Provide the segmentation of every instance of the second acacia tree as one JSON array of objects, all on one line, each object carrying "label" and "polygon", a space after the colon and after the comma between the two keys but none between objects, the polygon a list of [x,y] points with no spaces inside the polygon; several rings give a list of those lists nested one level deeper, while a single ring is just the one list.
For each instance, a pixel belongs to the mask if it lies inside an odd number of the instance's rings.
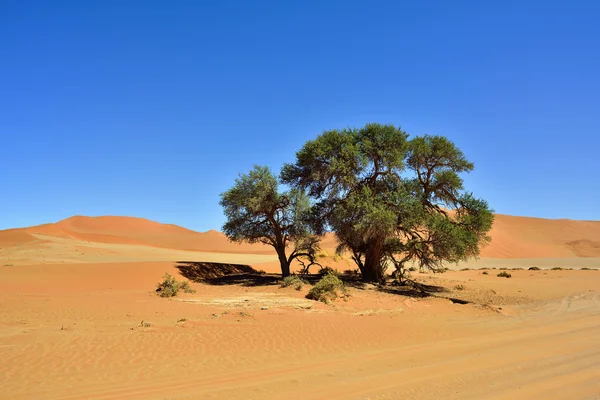
[{"label": "second acacia tree", "polygon": [[283,278],[290,275],[290,266],[293,260],[303,258],[310,263],[314,262],[318,248],[319,238],[312,233],[309,223],[310,203],[308,198],[301,189],[280,192],[277,179],[267,166],[255,166],[249,173],[240,175],[232,188],[222,194],[220,203],[223,208],[227,220],[223,227],[223,231],[229,239],[236,242],[261,243],[272,246],[276,251],[280,264]]},{"label": "second acacia tree", "polygon": [[490,240],[487,234],[493,222],[493,215],[486,202],[475,197],[464,189],[460,173],[472,171],[473,165],[453,143],[441,136],[422,136],[409,140],[407,133],[392,125],[368,124],[362,128],[326,131],[315,139],[306,143],[296,156],[296,162],[285,166],[281,175],[282,181],[307,194],[315,200],[310,223],[315,232],[334,231],[340,243],[339,251],[349,250],[365,281],[383,282],[385,265],[391,262],[400,270],[406,262],[413,261],[425,268],[438,269],[443,261],[456,262],[478,255],[481,245]]}]

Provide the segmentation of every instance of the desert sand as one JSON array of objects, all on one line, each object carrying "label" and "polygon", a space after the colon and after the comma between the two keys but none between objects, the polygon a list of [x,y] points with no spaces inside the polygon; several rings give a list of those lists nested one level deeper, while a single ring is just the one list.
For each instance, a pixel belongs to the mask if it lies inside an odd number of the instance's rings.
[{"label": "desert sand", "polygon": [[[276,277],[268,274],[260,281],[225,281],[221,284],[191,283],[197,292],[168,299],[157,297],[153,290],[166,271],[181,279],[181,260],[248,264],[272,274],[278,270],[276,259],[268,247],[232,244],[218,231],[203,233],[135,218],[111,217],[74,217],[58,223],[29,228],[0,231],[0,399],[508,399],[600,399],[600,222],[553,220],[498,216],[492,232],[493,240],[477,262],[460,265],[445,274],[412,274],[415,279],[436,289],[427,297],[358,285],[349,288],[350,297],[328,305],[304,299],[308,289],[279,288]],[[340,269],[352,268],[345,260],[333,259],[334,238],[328,236],[323,245],[324,262]],[[497,277],[500,268],[515,268],[510,279]],[[460,271],[463,267],[497,269]],[[537,271],[526,270],[535,264],[543,268]],[[551,266],[574,270],[550,270]]]}]

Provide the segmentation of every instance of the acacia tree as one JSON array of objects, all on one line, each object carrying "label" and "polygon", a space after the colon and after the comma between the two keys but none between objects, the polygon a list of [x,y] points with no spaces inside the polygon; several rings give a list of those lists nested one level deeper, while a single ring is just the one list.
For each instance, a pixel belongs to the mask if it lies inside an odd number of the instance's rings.
[{"label": "acacia tree", "polygon": [[283,166],[282,181],[300,190],[306,190],[315,201],[312,216],[312,226],[319,234],[329,229],[335,233],[340,243],[337,251],[349,250],[365,281],[383,282],[385,266],[389,260],[400,271],[408,261],[417,261],[422,268],[439,269],[444,261],[457,262],[479,254],[481,245],[490,240],[487,234],[493,222],[493,215],[486,202],[465,191],[460,173],[471,171],[474,166],[452,142],[442,136],[422,136],[409,140],[407,133],[391,125],[369,124],[359,129],[331,130],[306,143],[296,155],[296,163]]},{"label": "acacia tree", "polygon": [[[283,277],[290,275],[290,265],[293,260],[303,257],[314,263],[318,246],[318,236],[312,234],[307,216],[310,210],[310,203],[309,199],[302,190],[294,189],[287,192],[279,193],[277,178],[272,173],[267,166],[256,166],[247,174],[241,174],[232,188],[221,194],[220,204],[223,208],[227,220],[222,229],[229,239],[236,242],[261,243],[268,244],[274,248],[278,256]],[[290,254],[286,255],[289,248]]]}]

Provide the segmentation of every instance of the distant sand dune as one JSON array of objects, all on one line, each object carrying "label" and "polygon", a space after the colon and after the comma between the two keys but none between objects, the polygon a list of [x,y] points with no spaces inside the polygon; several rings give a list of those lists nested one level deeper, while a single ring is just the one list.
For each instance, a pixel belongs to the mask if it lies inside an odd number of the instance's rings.
[{"label": "distant sand dune", "polygon": [[[56,223],[25,228],[0,231],[0,261],[24,263],[35,262],[120,262],[140,260],[173,260],[181,252],[237,254],[251,254],[273,257],[273,252],[270,247],[260,244],[239,244],[230,242],[224,234],[216,231],[198,232],[174,225],[163,224],[141,218],[108,216],[102,217],[91,217],[75,216]],[[482,250],[481,257],[485,259],[545,259],[568,258],[600,258],[600,221],[551,220],[534,218],[497,215],[491,234],[492,242]],[[334,254],[337,243],[334,235],[328,233],[322,241],[322,250],[330,255]],[[266,262],[272,259],[267,257],[258,262]]]}]

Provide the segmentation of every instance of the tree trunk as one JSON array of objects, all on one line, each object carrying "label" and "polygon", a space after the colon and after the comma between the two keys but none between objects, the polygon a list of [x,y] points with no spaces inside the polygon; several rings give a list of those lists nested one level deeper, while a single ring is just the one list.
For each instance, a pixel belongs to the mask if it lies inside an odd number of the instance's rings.
[{"label": "tree trunk", "polygon": [[383,272],[381,267],[382,255],[383,240],[379,239],[375,239],[370,245],[365,255],[365,260],[364,265],[361,271],[362,275],[364,281],[368,282],[372,282],[381,283],[383,280]]},{"label": "tree trunk", "polygon": [[277,249],[278,256],[280,263],[282,273],[282,277],[284,278],[290,275],[290,264],[287,258],[285,253],[285,249],[281,250]]}]

